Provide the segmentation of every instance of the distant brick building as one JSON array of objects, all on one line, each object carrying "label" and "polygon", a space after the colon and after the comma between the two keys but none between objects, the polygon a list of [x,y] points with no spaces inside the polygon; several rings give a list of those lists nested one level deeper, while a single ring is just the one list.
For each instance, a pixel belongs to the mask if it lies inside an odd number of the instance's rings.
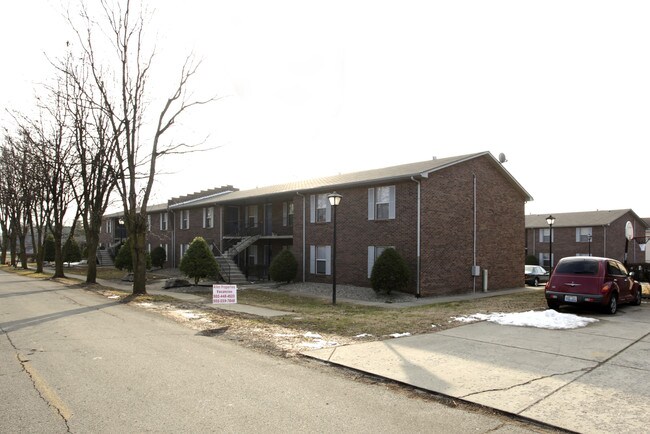
[{"label": "distant brick building", "polygon": [[[632,226],[635,236],[644,238],[647,228],[647,222],[630,209],[584,212],[577,212],[552,214],[555,218],[552,237],[553,264],[557,264],[560,259],[567,256],[586,255],[608,257],[624,262],[636,264],[646,262],[646,255],[641,249],[639,239],[627,242],[625,230],[628,221]],[[549,268],[551,264],[549,255],[551,232],[546,219],[549,214],[526,215],[526,248],[527,254],[537,257],[539,264]]]},{"label": "distant brick building", "polygon": [[[264,275],[274,256],[282,249],[291,249],[299,262],[299,280],[330,283],[332,279],[333,212],[326,196],[334,191],[344,196],[336,211],[337,232],[336,269],[337,283],[370,286],[369,277],[374,261],[386,247],[394,247],[407,262],[411,270],[410,293],[424,296],[462,293],[480,290],[483,271],[487,270],[489,290],[522,286],[524,215],[524,204],[532,198],[489,152],[485,152],[285,184],[240,191],[230,186],[171,200],[166,207],[151,212],[150,245],[168,245],[168,262],[175,267],[195,235],[204,237],[222,261],[222,269],[257,276]],[[111,215],[106,220],[116,220],[120,215]]]}]

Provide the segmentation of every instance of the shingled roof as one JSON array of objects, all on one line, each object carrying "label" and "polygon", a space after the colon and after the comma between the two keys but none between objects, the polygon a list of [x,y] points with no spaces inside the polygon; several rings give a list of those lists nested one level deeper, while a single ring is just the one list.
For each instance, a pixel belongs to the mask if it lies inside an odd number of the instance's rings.
[{"label": "shingled roof", "polygon": [[[248,190],[236,191],[216,197],[204,197],[191,202],[191,206],[197,206],[245,200],[271,196],[310,192],[327,188],[341,188],[359,185],[388,182],[412,178],[426,178],[429,174],[466,161],[483,156],[489,156],[495,165],[500,168],[512,184],[521,191],[527,201],[533,200],[531,196],[501,164],[488,152],[483,152],[446,158],[435,159],[383,168],[343,174],[257,188]],[[180,205],[170,205],[170,209],[181,207]],[[183,206],[189,206],[190,202],[185,202]]]},{"label": "shingled roof", "polygon": [[[619,210],[604,210],[581,212],[559,213],[553,213],[555,220],[554,227],[577,227],[604,226],[612,223],[631,211],[635,216],[636,214],[630,209],[623,209]],[[540,214],[536,215],[525,215],[525,228],[545,228],[549,226],[546,220],[549,214]]]}]

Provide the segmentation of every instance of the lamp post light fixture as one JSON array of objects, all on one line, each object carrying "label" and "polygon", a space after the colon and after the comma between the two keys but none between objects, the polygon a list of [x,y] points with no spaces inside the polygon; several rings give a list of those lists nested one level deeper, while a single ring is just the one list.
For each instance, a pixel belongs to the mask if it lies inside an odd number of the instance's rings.
[{"label": "lamp post light fixture", "polygon": [[336,303],[336,237],[336,210],[341,201],[342,197],[339,193],[333,192],[327,196],[332,209],[333,234],[332,255],[332,304],[335,305]]},{"label": "lamp post light fixture", "polygon": [[553,235],[553,225],[555,222],[555,217],[551,215],[549,215],[546,219],[546,221],[549,226],[549,258],[550,270],[548,271],[552,272],[553,266],[553,255],[552,251]]}]

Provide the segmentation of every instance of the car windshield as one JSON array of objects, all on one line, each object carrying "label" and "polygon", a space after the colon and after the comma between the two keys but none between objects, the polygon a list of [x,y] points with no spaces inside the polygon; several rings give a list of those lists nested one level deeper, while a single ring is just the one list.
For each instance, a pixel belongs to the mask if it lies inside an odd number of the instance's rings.
[{"label": "car windshield", "polygon": [[561,262],[556,266],[555,272],[559,274],[579,274],[596,275],[598,272],[598,262],[591,260],[583,260],[581,261],[569,261]]}]

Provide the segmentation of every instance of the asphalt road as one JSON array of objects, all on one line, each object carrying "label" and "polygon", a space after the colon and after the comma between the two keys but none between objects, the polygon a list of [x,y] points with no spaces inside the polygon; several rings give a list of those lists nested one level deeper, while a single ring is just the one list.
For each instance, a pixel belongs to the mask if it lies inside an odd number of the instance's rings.
[{"label": "asphalt road", "polygon": [[539,428],[526,426],[499,416],[456,408],[401,392],[384,384],[355,381],[329,367],[309,365],[266,355],[218,338],[198,336],[194,331],[152,312],[112,301],[79,288],[69,288],[55,282],[25,278],[0,271],[0,432],[76,433],[185,432],[395,432],[496,433],[540,432]]}]

